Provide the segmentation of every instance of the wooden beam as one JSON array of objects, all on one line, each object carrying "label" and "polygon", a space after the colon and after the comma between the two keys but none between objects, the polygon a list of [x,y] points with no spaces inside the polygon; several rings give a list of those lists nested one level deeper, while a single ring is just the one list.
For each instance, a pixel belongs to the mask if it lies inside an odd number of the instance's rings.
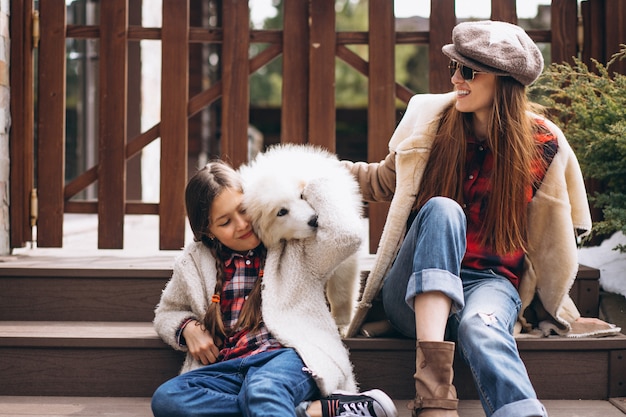
[{"label": "wooden beam", "polygon": [[[620,51],[620,44],[626,44],[626,3],[622,0],[606,0],[606,33],[605,42],[606,58],[605,62],[608,62],[614,54]],[[626,61],[622,60],[612,64],[610,68],[611,73],[619,73],[626,76]]]},{"label": "wooden beam", "polygon": [[38,63],[38,143],[37,157],[38,161],[37,184],[39,199],[39,211],[37,241],[39,247],[61,247],[63,235],[63,220],[64,204],[63,195],[65,164],[66,54],[65,38],[66,8],[65,2],[54,0],[40,0],[40,31],[43,35],[40,41]]},{"label": "wooden beam", "polygon": [[551,28],[552,34],[551,43],[552,63],[561,63],[565,62],[573,64],[573,57],[577,56],[578,52],[577,42],[578,36],[578,14],[577,9],[578,5],[576,0],[552,0],[551,9]]},{"label": "wooden beam", "polygon": [[308,18],[309,0],[291,0],[283,3],[284,11],[283,52],[283,76],[281,126],[281,142],[306,143],[308,136],[308,119],[307,114],[309,102],[308,80],[309,72],[309,51],[302,45],[308,45],[309,31]]},{"label": "wooden beam", "polygon": [[313,93],[308,97],[309,115],[309,142],[326,148],[331,152],[335,152],[336,146],[335,141],[336,137],[335,88],[335,50],[336,46],[335,35],[335,3],[331,0],[316,0],[310,2],[310,28],[309,61],[310,65],[309,74],[309,91]]},{"label": "wooden beam", "polygon": [[247,132],[249,121],[249,63],[248,59],[249,49],[249,6],[247,0],[223,0],[223,33],[222,56],[222,86],[223,90],[222,101],[221,152],[223,158],[227,160],[235,167],[247,161]]},{"label": "wooden beam", "polygon": [[100,4],[100,45],[99,68],[99,158],[98,181],[98,249],[123,249],[125,203],[126,197],[126,165],[125,150],[127,130],[127,74],[128,62],[127,51],[128,5],[126,0],[109,0]]},{"label": "wooden beam", "polygon": [[516,0],[491,0],[491,20],[497,20],[517,24],[518,20],[516,8]]},{"label": "wooden beam", "polygon": [[[141,134],[142,93],[141,82],[142,78],[141,51],[140,43],[136,41],[128,43],[128,82],[127,127],[127,143],[129,138],[133,138]],[[126,198],[129,200],[142,200],[142,193],[141,154],[127,159],[127,165]],[[136,24],[140,25],[142,20],[142,0],[129,0],[129,25]]]},{"label": "wooden beam", "polygon": [[[369,1],[369,62],[368,93],[368,161],[377,162],[383,159],[388,151],[388,141],[396,127],[395,96],[395,20],[393,6],[393,2],[383,2]],[[376,252],[389,207],[388,203],[369,203],[369,250],[371,254]]]},{"label": "wooden beam", "polygon": [[10,248],[22,247],[29,241],[33,240],[30,222],[30,193],[34,188],[34,78],[32,26],[33,3],[29,1],[12,1],[10,5],[11,22],[10,29],[11,44],[10,81],[10,109],[12,121],[9,133],[10,163]]},{"label": "wooden beam", "polygon": [[[456,24],[455,7],[455,0],[431,0],[431,12],[430,19],[431,25],[429,43],[429,89],[431,93],[441,93],[451,91],[452,86],[447,68],[449,58],[443,54],[441,50],[444,45],[451,43],[451,38],[452,30]],[[436,28],[432,25],[436,21]]]},{"label": "wooden beam", "polygon": [[626,397],[626,385],[624,383],[626,372],[626,349],[616,350],[610,352],[608,371],[609,375],[609,391],[607,396],[610,398]]},{"label": "wooden beam", "polygon": [[583,22],[583,49],[581,55],[582,60],[590,69],[594,69],[594,65],[591,60],[592,58],[601,62],[605,60],[605,48],[606,44],[605,39],[606,34],[602,29],[605,24],[605,3],[602,1],[583,1],[581,4],[581,11]]},{"label": "wooden beam", "polygon": [[188,1],[164,0],[163,5],[161,107],[161,122],[160,126],[161,142],[160,189],[160,218],[159,246],[161,250],[176,250],[184,246],[185,215],[184,192],[187,180],[187,168],[188,126],[187,110],[189,90],[189,51],[188,40],[190,7]]}]

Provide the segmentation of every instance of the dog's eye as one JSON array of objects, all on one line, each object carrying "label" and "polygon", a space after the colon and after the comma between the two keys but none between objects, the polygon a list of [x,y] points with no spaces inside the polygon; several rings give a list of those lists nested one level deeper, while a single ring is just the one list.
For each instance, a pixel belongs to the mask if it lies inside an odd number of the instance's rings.
[{"label": "dog's eye", "polygon": [[300,199],[304,199],[304,197],[302,193],[301,192]]},{"label": "dog's eye", "polygon": [[278,211],[277,216],[277,217],[281,217],[286,215],[288,214],[288,210],[286,208],[282,208]]}]

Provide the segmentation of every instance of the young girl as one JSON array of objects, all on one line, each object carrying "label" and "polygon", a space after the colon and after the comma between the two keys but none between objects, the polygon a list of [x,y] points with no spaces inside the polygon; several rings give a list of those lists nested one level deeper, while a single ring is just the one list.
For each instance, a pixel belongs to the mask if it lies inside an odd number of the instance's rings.
[{"label": "young girl", "polygon": [[[365,306],[382,284],[382,299],[386,314],[396,330],[417,339],[415,382],[416,398],[409,405],[416,417],[458,417],[456,390],[452,384],[455,343],[444,341],[444,336],[457,341],[461,356],[469,365],[486,415],[497,417],[546,416],[546,410],[538,400],[517,349],[513,334],[518,318],[527,331],[541,322],[564,333],[573,331],[581,317],[567,294],[577,270],[576,237],[592,227],[580,168],[560,129],[542,117],[532,113],[525,87],[536,80],[544,67],[541,52],[522,28],[505,22],[484,21],[460,23],[452,33],[453,43],[442,48],[451,61],[449,67],[454,92],[440,95],[421,94],[412,98],[406,112],[389,143],[390,154],[381,163],[347,163],[359,181],[364,198],[371,201],[392,201],[377,255],[361,303]],[[363,316],[363,311],[357,313],[348,333],[354,332]],[[534,299],[532,315],[522,315]],[[606,323],[585,321],[589,328]]]},{"label": "young girl", "polygon": [[300,416],[396,416],[396,411],[391,399],[378,389],[358,394],[336,393],[319,400],[320,392],[317,383],[325,375],[315,375],[300,358],[297,346],[285,347],[268,330],[261,315],[261,297],[266,250],[255,233],[242,207],[242,186],[238,173],[225,163],[217,161],[208,164],[189,180],[186,190],[186,208],[195,242],[188,246],[175,264],[172,278],[165,288],[155,314],[154,326],[162,339],[175,348],[187,352],[181,374],[160,386],[152,397],[152,409],[155,416]]}]

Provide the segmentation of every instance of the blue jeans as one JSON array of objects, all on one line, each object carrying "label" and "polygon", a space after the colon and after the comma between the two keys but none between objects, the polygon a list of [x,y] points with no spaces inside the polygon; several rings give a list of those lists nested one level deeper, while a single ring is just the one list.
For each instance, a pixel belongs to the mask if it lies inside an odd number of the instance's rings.
[{"label": "blue jeans", "polygon": [[492,272],[461,269],[461,262],[465,253],[466,219],[462,208],[453,200],[441,197],[435,197],[428,201],[418,213],[406,236],[395,261],[385,280],[382,297],[386,315],[397,330],[407,336],[415,338],[415,315],[413,309],[413,300],[416,294],[432,291],[441,291],[452,300],[452,309],[447,330],[450,339],[456,340],[458,351],[470,368],[485,412],[488,417],[514,417],[547,416],[545,409],[538,400],[518,351],[513,331],[521,305],[519,294],[509,280]]},{"label": "blue jeans", "polygon": [[152,410],[155,417],[198,416],[219,416],[223,417],[234,416],[296,416],[295,409],[300,402],[319,397],[319,391],[312,376],[297,353],[292,348],[284,348],[245,357],[229,360],[202,367],[180,375],[164,383],[157,389],[152,398]]}]

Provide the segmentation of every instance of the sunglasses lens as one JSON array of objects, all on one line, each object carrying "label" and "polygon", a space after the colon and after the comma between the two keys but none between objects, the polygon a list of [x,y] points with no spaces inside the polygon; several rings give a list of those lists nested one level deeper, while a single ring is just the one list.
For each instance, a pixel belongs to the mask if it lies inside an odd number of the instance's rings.
[{"label": "sunglasses lens", "polygon": [[454,61],[450,61],[448,67],[450,75],[450,77],[453,77],[456,72],[458,65],[458,63]]},{"label": "sunglasses lens", "polygon": [[448,66],[450,74],[450,77],[454,77],[455,74],[458,68],[459,69],[464,80],[469,81],[473,80],[475,72],[472,68],[462,65],[455,61],[451,61]]},{"label": "sunglasses lens", "polygon": [[474,78],[474,70],[471,68],[465,66],[461,66],[461,74],[464,80],[468,80],[466,81],[473,80]]}]

